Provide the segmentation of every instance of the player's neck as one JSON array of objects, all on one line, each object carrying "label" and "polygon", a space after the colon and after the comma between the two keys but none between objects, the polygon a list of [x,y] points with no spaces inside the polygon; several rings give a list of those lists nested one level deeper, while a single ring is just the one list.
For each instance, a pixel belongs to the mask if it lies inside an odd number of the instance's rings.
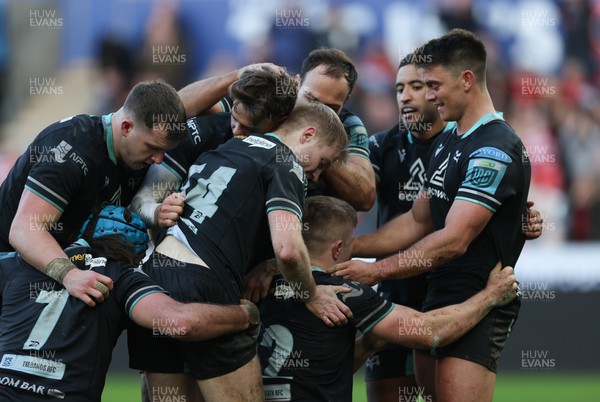
[{"label": "player's neck", "polygon": [[456,135],[461,136],[468,132],[481,118],[487,114],[495,112],[495,108],[487,90],[486,90],[473,97],[471,103],[466,107],[462,116],[456,121],[457,127]]},{"label": "player's neck", "polygon": [[112,130],[109,131],[112,136],[112,143],[114,147],[114,153],[117,160],[120,160],[120,152],[119,152],[121,144],[121,127],[118,123],[121,119],[122,109],[120,109],[112,114],[110,123],[111,123]]},{"label": "player's neck", "polygon": [[446,122],[442,121],[441,119],[437,118],[432,124],[430,129],[423,132],[411,132],[418,140],[423,141],[427,141],[435,136],[441,132],[446,126]]},{"label": "player's neck", "polygon": [[311,266],[317,268],[319,268],[323,270],[326,270],[334,265],[339,262],[334,260],[329,256],[330,257],[324,256],[319,256],[321,257],[311,258]]}]

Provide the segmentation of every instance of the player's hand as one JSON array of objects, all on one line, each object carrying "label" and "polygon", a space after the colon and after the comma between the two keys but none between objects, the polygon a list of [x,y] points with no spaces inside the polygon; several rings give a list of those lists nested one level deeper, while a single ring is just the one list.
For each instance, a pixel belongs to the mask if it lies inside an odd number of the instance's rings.
[{"label": "player's hand", "polygon": [[522,229],[525,236],[527,240],[531,240],[536,239],[541,236],[542,232],[543,223],[543,219],[540,212],[536,210],[531,208],[535,203],[532,201],[527,201],[527,220],[525,224]]},{"label": "player's hand", "polygon": [[509,266],[502,268],[502,264],[498,262],[489,275],[486,288],[490,293],[492,297],[492,306],[499,306],[506,305],[518,296],[519,290],[517,282],[514,273],[514,269]]},{"label": "player's hand", "polygon": [[185,195],[182,193],[172,193],[160,204],[155,208],[155,222],[161,227],[169,227],[174,226],[182,213],[185,205]]},{"label": "player's hand", "polygon": [[73,269],[67,273],[63,280],[63,284],[70,295],[81,300],[90,307],[94,307],[97,302],[103,302],[113,288],[113,282],[111,278],[91,270],[85,270]]},{"label": "player's hand", "polygon": [[257,71],[263,69],[271,69],[280,73],[286,72],[285,68],[272,63],[255,63],[243,67],[238,70],[238,79],[240,79],[242,74],[247,71]]},{"label": "player's hand", "polygon": [[244,286],[243,298],[247,299],[255,303],[266,297],[272,279],[278,271],[275,258],[270,260],[265,260],[254,267],[246,276]]},{"label": "player's hand", "polygon": [[257,335],[260,322],[260,313],[256,305],[250,301],[246,299],[240,299],[240,303],[246,310],[248,314],[248,320],[249,326],[247,330],[251,335]]},{"label": "player's hand", "polygon": [[340,277],[345,280],[357,281],[371,286],[381,281],[380,272],[375,263],[369,263],[358,260],[351,260],[338,264],[337,264],[327,270],[327,272],[334,276]]},{"label": "player's hand", "polygon": [[352,318],[352,311],[343,303],[337,298],[336,293],[345,293],[351,291],[351,288],[343,286],[316,285],[316,291],[313,297],[305,302],[306,306],[314,315],[318,317],[329,327],[341,326],[347,324],[348,318]]}]

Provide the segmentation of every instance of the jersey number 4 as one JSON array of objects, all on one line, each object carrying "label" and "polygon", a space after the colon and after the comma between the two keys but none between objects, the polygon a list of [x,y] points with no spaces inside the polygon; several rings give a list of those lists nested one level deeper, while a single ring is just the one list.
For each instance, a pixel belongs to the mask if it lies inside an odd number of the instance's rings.
[{"label": "jersey number 4", "polygon": [[189,178],[181,190],[185,192],[186,198],[186,203],[194,209],[193,212],[189,218],[201,225],[205,218],[210,218],[218,211],[217,201],[227,187],[234,174],[236,173],[236,169],[228,167],[222,166],[216,170],[207,178],[199,177],[207,164],[193,165],[189,171]]}]

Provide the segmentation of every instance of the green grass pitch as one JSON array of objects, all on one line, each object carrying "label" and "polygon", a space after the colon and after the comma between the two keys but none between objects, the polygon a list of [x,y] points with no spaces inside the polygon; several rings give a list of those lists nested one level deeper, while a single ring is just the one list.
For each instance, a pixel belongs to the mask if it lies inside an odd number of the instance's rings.
[{"label": "green grass pitch", "polygon": [[[494,402],[549,402],[600,401],[600,373],[569,374],[550,371],[533,373],[527,372],[503,373],[499,375],[496,387]],[[103,402],[140,402],[138,377],[134,372],[130,374],[109,374],[102,399]],[[366,402],[365,389],[362,373],[358,373],[354,379],[354,402]]]}]

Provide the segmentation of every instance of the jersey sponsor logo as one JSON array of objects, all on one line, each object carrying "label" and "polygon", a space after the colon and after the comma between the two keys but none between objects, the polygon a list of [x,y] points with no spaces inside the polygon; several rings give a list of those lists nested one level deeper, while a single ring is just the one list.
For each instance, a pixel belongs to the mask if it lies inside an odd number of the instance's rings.
[{"label": "jersey sponsor logo", "polygon": [[264,384],[264,391],[265,401],[271,401],[273,402],[278,401],[291,401],[291,388],[290,384]]},{"label": "jersey sponsor logo", "polygon": [[89,266],[89,269],[92,270],[98,268],[103,268],[106,266],[107,262],[107,258],[103,257],[99,257],[93,258],[90,254],[86,254],[86,266]]},{"label": "jersey sponsor logo", "polygon": [[270,149],[276,146],[276,144],[264,138],[259,137],[255,136],[249,136],[244,139],[243,142],[251,144],[250,147],[258,147],[268,149]]},{"label": "jersey sponsor logo", "polygon": [[10,370],[17,371],[41,377],[59,380],[63,378],[66,366],[62,361],[50,360],[32,356],[9,354],[5,354],[0,362],[0,368]]},{"label": "jersey sponsor logo", "polygon": [[73,152],[69,154],[69,158],[77,165],[78,165],[85,175],[87,175],[88,171],[88,169],[87,165],[81,156],[74,152]]},{"label": "jersey sponsor logo", "polygon": [[289,172],[294,174],[298,179],[301,183],[305,183],[305,175],[304,170],[301,165],[294,161],[292,161],[292,169],[289,170]]},{"label": "jersey sponsor logo", "polygon": [[497,160],[498,161],[507,163],[511,163],[513,159],[503,151],[497,148],[493,147],[485,147],[477,150],[472,153],[469,157],[470,160],[474,157],[480,157]]},{"label": "jersey sponsor logo", "polygon": [[444,144],[440,144],[436,150],[435,151],[434,156],[437,157],[437,156],[442,150],[444,148]]},{"label": "jersey sponsor logo", "polygon": [[445,191],[435,188],[428,188],[428,193],[430,196],[434,196],[441,199],[448,201],[449,201],[449,198],[445,192]]},{"label": "jersey sponsor logo", "polygon": [[486,192],[494,195],[501,181],[505,174],[507,166],[494,160],[486,159],[472,159],[469,163],[465,180],[463,184],[464,186],[486,191]]},{"label": "jersey sponsor logo", "polygon": [[54,155],[55,161],[59,163],[63,163],[67,160],[65,158],[66,156],[72,148],[70,144],[63,140],[54,148],[50,150]]},{"label": "jersey sponsor logo", "polygon": [[197,145],[201,143],[202,141],[201,137],[199,133],[198,127],[197,127],[195,118],[193,118],[187,120],[188,132],[192,138],[194,144]]},{"label": "jersey sponsor logo", "polygon": [[43,395],[53,396],[60,399],[64,399],[65,393],[57,389],[52,388],[47,390],[45,386],[41,385],[35,384],[8,376],[0,376],[0,388],[6,386],[10,387],[24,390],[38,394]]}]

